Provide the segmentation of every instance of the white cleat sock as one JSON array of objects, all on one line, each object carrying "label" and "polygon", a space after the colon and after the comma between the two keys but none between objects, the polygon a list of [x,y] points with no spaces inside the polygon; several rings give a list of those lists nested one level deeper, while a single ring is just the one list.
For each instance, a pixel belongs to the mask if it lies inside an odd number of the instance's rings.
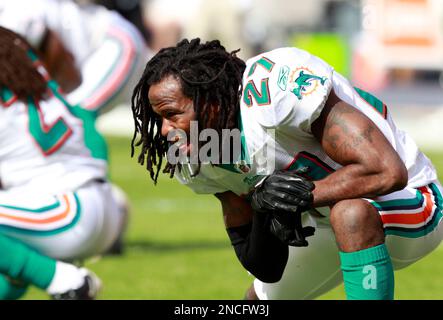
[{"label": "white cleat sock", "polygon": [[56,263],[56,269],[54,277],[51,282],[47,289],[48,294],[52,295],[66,292],[69,290],[76,289],[82,286],[84,282],[85,272],[79,268],[73,265],[58,261]]}]

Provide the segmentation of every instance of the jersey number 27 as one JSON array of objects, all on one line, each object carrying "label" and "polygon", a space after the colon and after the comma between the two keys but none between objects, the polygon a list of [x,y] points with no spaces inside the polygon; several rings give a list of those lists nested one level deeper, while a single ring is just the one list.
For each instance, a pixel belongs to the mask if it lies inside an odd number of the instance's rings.
[{"label": "jersey number 27", "polygon": [[[243,91],[243,102],[249,107],[253,107],[253,100],[255,100],[256,105],[261,106],[268,105],[271,103],[271,99],[269,89],[269,77],[263,78],[260,82],[260,89],[257,88],[253,80],[249,80],[245,87]],[[275,63],[265,57],[262,57],[251,65],[251,67],[248,73],[248,77],[254,74],[257,67],[261,67],[265,69],[269,73],[271,72],[275,64]]]}]

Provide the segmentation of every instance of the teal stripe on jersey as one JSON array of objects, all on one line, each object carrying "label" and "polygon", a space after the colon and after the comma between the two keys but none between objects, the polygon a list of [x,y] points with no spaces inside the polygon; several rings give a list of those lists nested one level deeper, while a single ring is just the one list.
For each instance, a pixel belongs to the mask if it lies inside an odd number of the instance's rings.
[{"label": "teal stripe on jersey", "polygon": [[49,86],[54,95],[65,105],[70,113],[81,120],[82,120],[83,124],[84,134],[83,134],[86,147],[90,150],[91,156],[97,159],[108,160],[108,151],[106,142],[102,135],[98,131],[95,126],[97,114],[95,111],[86,110],[82,108],[77,105],[73,106],[67,102],[65,98],[60,94],[58,85],[55,81],[51,80],[48,83]]},{"label": "teal stripe on jersey", "polygon": [[243,128],[242,118],[241,117],[241,112],[238,116],[238,124],[241,136],[241,160],[246,162],[246,164],[250,165],[251,163],[248,150],[245,136]]},{"label": "teal stripe on jersey", "polygon": [[371,94],[357,87],[354,87],[354,88],[362,99],[364,100],[386,119],[387,117],[387,108],[385,104],[380,100]]},{"label": "teal stripe on jersey", "polygon": [[12,91],[5,87],[1,87],[0,90],[0,102],[6,103],[10,100],[11,100],[14,95],[14,93]]},{"label": "teal stripe on jersey", "polygon": [[422,229],[414,231],[414,229],[400,228],[400,227],[397,229],[385,228],[385,235],[394,235],[407,238],[417,238],[422,237],[430,233],[437,227],[441,220],[443,216],[440,210],[439,212],[435,212],[433,217],[429,223]]},{"label": "teal stripe on jersey", "polygon": [[83,121],[84,135],[85,143],[86,147],[90,150],[92,157],[103,160],[108,161],[108,150],[106,142],[102,135],[98,131],[95,126],[96,120],[96,116],[93,112],[83,109],[78,106],[74,106],[69,110],[72,114]]},{"label": "teal stripe on jersey", "polygon": [[[59,93],[60,88],[58,84],[52,79],[47,82],[48,87],[54,95],[56,97],[65,105],[70,113],[81,120],[82,120],[83,124],[85,145],[90,150],[92,157],[108,161],[108,151],[106,142],[102,135],[98,131],[95,126],[97,114],[95,111],[91,111],[85,110],[78,106],[73,106],[67,102],[63,95]],[[33,62],[39,61],[37,56],[32,50],[28,50],[27,54]],[[133,67],[136,65],[134,63]]]},{"label": "teal stripe on jersey", "polygon": [[55,198],[55,202],[53,204],[42,207],[36,209],[32,209],[23,207],[12,206],[6,205],[1,205],[0,203],[0,207],[10,209],[28,212],[35,213],[40,213],[51,210],[60,206],[60,201]]},{"label": "teal stripe on jersey", "polygon": [[0,232],[5,232],[5,233],[9,232],[18,233],[26,235],[37,236],[49,236],[61,233],[70,229],[76,225],[80,218],[81,214],[81,207],[80,202],[76,193],[73,193],[75,200],[77,208],[74,219],[67,225],[53,230],[49,230],[45,231],[25,229],[11,226],[0,225]]},{"label": "teal stripe on jersey", "polygon": [[240,155],[240,159],[235,162],[237,163],[231,164],[219,164],[216,166],[229,171],[240,174],[244,172],[239,168],[242,166],[246,166],[250,167],[251,162],[250,159],[248,150],[242,124],[241,113],[238,117],[238,124],[240,132],[240,137],[241,141],[240,142],[241,150]]},{"label": "teal stripe on jersey", "polygon": [[28,98],[27,107],[29,119],[28,127],[31,134],[34,139],[38,144],[45,155],[49,155],[58,150],[63,143],[72,133],[72,131],[65,121],[61,118],[57,119],[55,123],[53,123],[51,127],[46,128],[39,114],[41,112],[37,101],[32,98]]},{"label": "teal stripe on jersey", "polygon": [[384,211],[387,209],[392,209],[398,207],[399,210],[406,207],[416,208],[417,207],[421,204],[423,203],[423,196],[419,190],[416,190],[416,194],[415,198],[405,199],[399,199],[383,201],[371,201],[372,205],[377,208],[378,211]]},{"label": "teal stripe on jersey", "polygon": [[296,156],[290,166],[285,170],[289,171],[293,171],[307,167],[308,171],[301,175],[311,180],[320,180],[324,178],[330,174],[335,171],[335,170],[319,158],[311,153],[304,151],[300,151]]},{"label": "teal stripe on jersey", "polygon": [[27,54],[31,61],[33,62],[38,61],[38,56],[31,50],[27,50]]},{"label": "teal stripe on jersey", "polygon": [[439,190],[435,184],[431,183],[428,187],[432,190],[435,200],[436,209],[433,213],[432,219],[424,226],[418,228],[410,229],[412,228],[393,227],[389,227],[385,228],[385,235],[394,235],[409,238],[417,238],[422,237],[432,232],[439,224],[443,216],[442,209],[443,211],[443,198]]}]

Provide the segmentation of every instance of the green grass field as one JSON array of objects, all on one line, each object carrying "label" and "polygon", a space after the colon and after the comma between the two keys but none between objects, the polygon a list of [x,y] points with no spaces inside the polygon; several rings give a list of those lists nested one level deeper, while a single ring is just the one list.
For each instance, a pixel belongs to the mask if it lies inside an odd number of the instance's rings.
[{"label": "green grass field", "polygon": [[[128,195],[132,206],[130,223],[126,237],[125,253],[121,256],[107,256],[86,262],[86,266],[95,271],[105,283],[100,299],[242,299],[245,291],[253,279],[242,267],[235,256],[225,232],[219,202],[212,196],[198,196],[177,182],[162,176],[157,186],[153,185],[146,170],[130,158],[130,138],[107,137],[110,147],[111,177],[113,181],[124,189]],[[396,299],[443,299],[443,275],[438,275],[443,269],[443,245],[431,254],[412,266],[396,273]],[[323,299],[345,299],[342,285],[320,298]],[[427,153],[436,166],[439,172],[443,172],[443,153]],[[48,299],[47,294],[33,288],[26,294],[25,299]]]}]

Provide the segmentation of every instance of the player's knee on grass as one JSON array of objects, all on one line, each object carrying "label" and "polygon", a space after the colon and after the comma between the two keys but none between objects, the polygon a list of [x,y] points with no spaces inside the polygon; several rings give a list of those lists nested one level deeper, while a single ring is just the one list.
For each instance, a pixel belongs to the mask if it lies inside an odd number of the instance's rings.
[{"label": "player's knee on grass", "polygon": [[330,221],[340,250],[346,252],[361,250],[383,243],[384,239],[383,225],[380,216],[377,211],[367,200],[360,199],[341,200],[333,206],[331,210]]}]

